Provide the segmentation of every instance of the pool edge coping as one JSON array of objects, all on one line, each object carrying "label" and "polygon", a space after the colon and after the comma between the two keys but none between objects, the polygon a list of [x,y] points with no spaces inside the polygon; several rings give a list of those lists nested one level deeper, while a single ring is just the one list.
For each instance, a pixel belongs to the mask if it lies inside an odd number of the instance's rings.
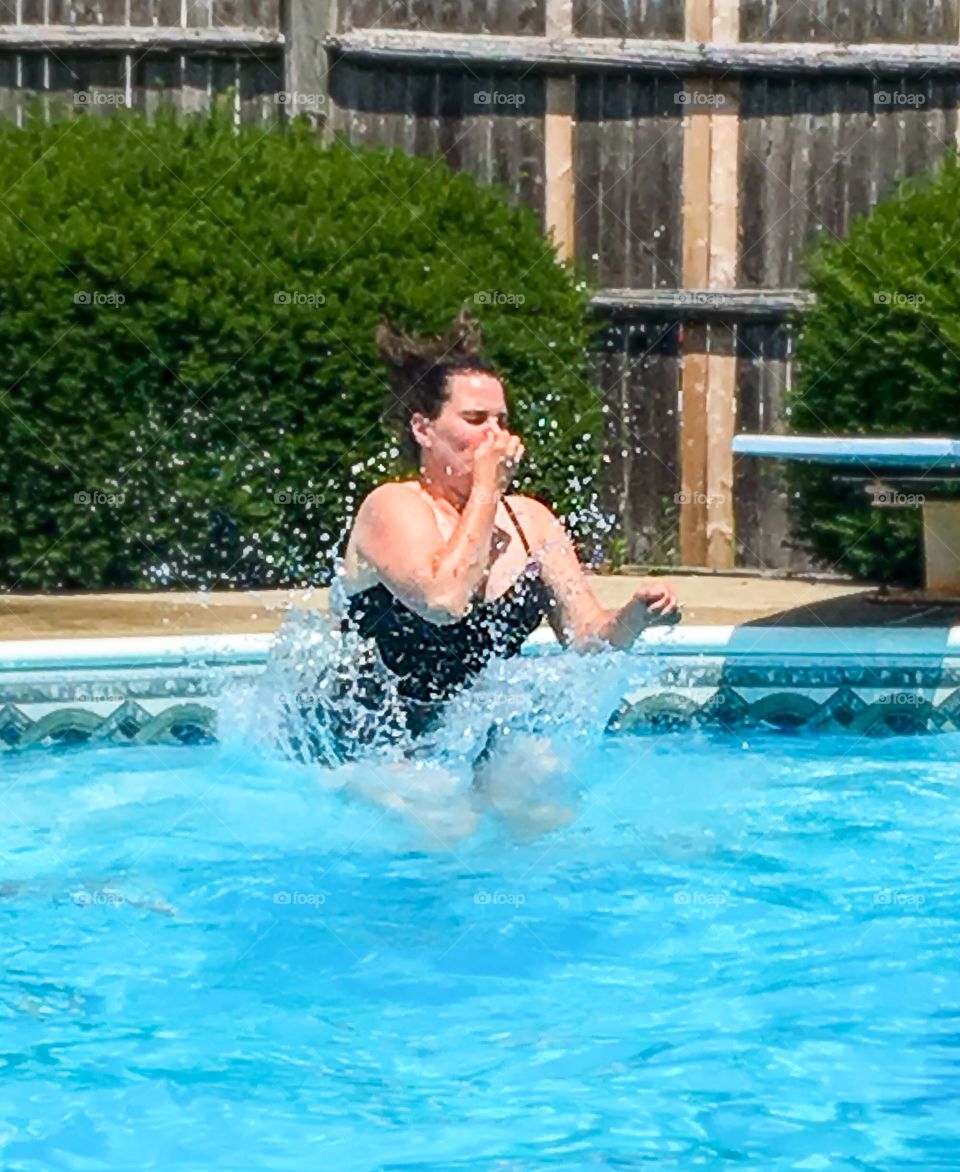
[{"label": "pool edge coping", "polygon": [[[654,627],[641,636],[634,648],[661,656],[705,656],[835,660],[846,658],[879,660],[926,659],[960,656],[960,627],[913,627],[894,630],[888,627],[801,627],[746,625]],[[86,668],[236,666],[256,667],[265,664],[281,632],[239,634],[191,635],[108,636],[0,641],[0,673]],[[541,628],[526,643],[532,647],[557,646],[553,632]]]}]

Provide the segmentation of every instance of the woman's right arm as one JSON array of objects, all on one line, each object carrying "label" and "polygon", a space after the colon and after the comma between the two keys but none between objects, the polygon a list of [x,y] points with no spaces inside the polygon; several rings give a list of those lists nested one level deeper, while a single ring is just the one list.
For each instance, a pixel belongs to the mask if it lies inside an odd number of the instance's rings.
[{"label": "woman's right arm", "polygon": [[544,504],[528,498],[527,507],[539,539],[537,552],[544,578],[556,602],[551,624],[560,641],[585,651],[608,647],[623,649],[630,647],[646,627],[665,618],[675,622],[678,606],[673,589],[663,580],[650,579],[638,581],[633,597],[619,609],[608,609],[600,604],[585,574],[572,541],[564,526]]},{"label": "woman's right arm", "polygon": [[487,572],[498,504],[506,484],[505,469],[513,460],[517,446],[506,441],[514,438],[500,432],[478,447],[474,463],[473,488],[451,536],[445,541],[439,533],[432,507],[407,486],[395,483],[381,486],[368,496],[359,510],[356,525],[356,542],[359,555],[375,570],[380,580],[402,603],[428,621],[438,624],[450,624],[464,617],[470,608],[472,598]]}]

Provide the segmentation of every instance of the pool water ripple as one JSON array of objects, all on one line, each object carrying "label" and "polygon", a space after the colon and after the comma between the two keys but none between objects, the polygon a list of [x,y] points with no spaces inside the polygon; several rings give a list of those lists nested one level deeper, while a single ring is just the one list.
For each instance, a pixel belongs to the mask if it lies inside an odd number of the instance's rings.
[{"label": "pool water ripple", "polygon": [[529,840],[489,816],[445,850],[415,823],[356,794],[341,777],[236,743],[194,748],[91,748],[9,763],[2,797],[0,1163],[4,1168],[413,1169],[692,1167],[835,1168],[950,1167],[960,1148],[960,801],[960,735],[880,741],[851,736],[687,733],[596,739],[570,755],[570,825]]}]

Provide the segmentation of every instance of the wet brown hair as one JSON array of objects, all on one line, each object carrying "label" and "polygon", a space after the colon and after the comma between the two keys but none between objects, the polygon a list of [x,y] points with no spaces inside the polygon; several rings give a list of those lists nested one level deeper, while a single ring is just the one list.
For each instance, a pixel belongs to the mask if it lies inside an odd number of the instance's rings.
[{"label": "wet brown hair", "polygon": [[386,415],[399,430],[402,454],[416,463],[419,459],[419,447],[412,433],[411,419],[417,413],[431,420],[436,419],[448,398],[451,376],[459,372],[485,373],[502,380],[501,376],[481,352],[484,342],[481,325],[464,306],[446,332],[438,336],[411,338],[384,319],[377,328],[375,336],[381,358],[388,366],[391,392]]}]

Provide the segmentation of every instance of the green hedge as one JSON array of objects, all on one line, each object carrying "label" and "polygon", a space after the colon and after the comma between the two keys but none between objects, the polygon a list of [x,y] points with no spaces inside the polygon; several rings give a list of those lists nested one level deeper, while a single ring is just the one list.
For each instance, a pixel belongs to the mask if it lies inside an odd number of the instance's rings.
[{"label": "green hedge", "polygon": [[386,384],[374,343],[375,323],[385,314],[407,331],[441,332],[466,302],[486,328],[489,356],[506,371],[530,455],[522,485],[566,511],[589,496],[598,466],[599,397],[588,381],[588,292],[569,267],[557,264],[533,211],[508,207],[503,195],[435,161],[382,150],[360,152],[340,142],[325,150],[303,125],[284,132],[234,128],[219,117],[184,122],[121,117],[0,128],[0,170],[9,189],[0,208],[0,351],[5,387],[0,414],[0,585],[8,589],[281,586],[323,581],[349,508],[382,476],[398,472],[380,417]]},{"label": "green hedge", "polygon": [[[896,194],[852,225],[846,241],[827,237],[811,257],[809,282],[818,303],[802,323],[797,346],[798,380],[790,404],[790,428],[799,433],[960,435],[960,249],[955,247],[960,199],[960,168],[951,154],[936,172],[903,184]],[[863,484],[845,484],[823,468],[797,466],[792,473],[794,508],[798,532],[825,562],[863,578],[914,584],[922,580],[922,516],[919,507],[873,508]],[[960,485],[932,482],[901,484],[903,495],[932,497],[960,491]]]}]

